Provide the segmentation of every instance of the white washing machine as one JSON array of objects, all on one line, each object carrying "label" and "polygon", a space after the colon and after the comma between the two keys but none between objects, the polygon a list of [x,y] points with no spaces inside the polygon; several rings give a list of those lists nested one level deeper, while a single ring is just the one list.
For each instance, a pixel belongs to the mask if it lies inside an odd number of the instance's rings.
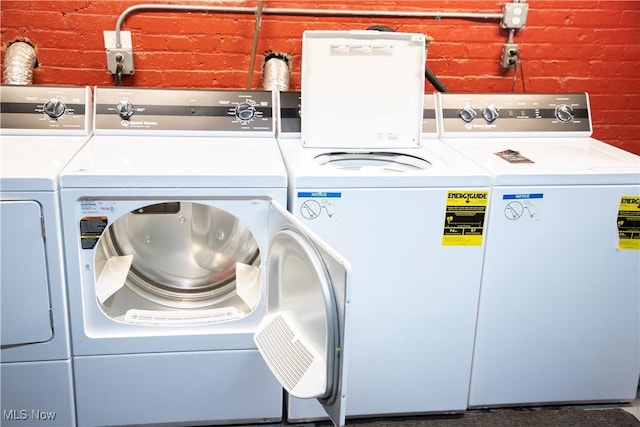
[{"label": "white washing machine", "polygon": [[[359,304],[352,306],[348,337],[350,348],[348,417],[416,413],[462,411],[466,410],[484,242],[484,222],[490,179],[486,172],[436,139],[435,101],[433,94],[423,96],[424,60],[403,62],[409,72],[415,71],[417,85],[406,98],[421,114],[406,130],[419,128],[415,141],[394,143],[362,140],[353,147],[351,138],[321,139],[315,147],[313,134],[327,114],[307,116],[307,108],[314,109],[315,91],[305,100],[308,76],[304,75],[302,93],[280,92],[280,114],[278,139],[289,175],[289,210],[318,234],[348,258],[353,267],[352,296]],[[380,99],[362,105],[358,120],[373,121],[382,128],[396,126],[395,120],[384,111],[407,108],[383,102],[395,99],[397,88],[384,82],[374,90]],[[294,421],[317,419],[323,414],[314,402],[290,398],[287,419]],[[360,44],[401,44],[403,39],[384,39],[389,33],[374,33],[370,40],[362,36],[351,39],[317,38],[331,46],[354,44],[351,50],[357,53]],[[359,98],[360,92],[355,84],[342,93],[334,87],[325,87],[321,103],[332,97],[336,105]],[[356,59],[347,69],[358,75],[362,70],[362,63]],[[343,131],[328,121],[323,126],[337,134]],[[364,124],[347,122],[346,134],[357,135],[350,127]],[[365,111],[374,103],[379,109],[369,117]],[[313,138],[305,139],[310,128]]]},{"label": "white washing machine", "polygon": [[0,256],[1,272],[0,281],[1,367],[2,425],[74,425],[75,418],[70,345],[59,205],[58,174],[75,153],[87,142],[91,131],[90,91],[87,87],[12,86],[2,85],[0,89],[1,106],[0,179]]},{"label": "white washing machine", "polygon": [[78,423],[82,425],[197,424],[228,424],[282,420],[282,390],[304,397],[320,397],[338,419],[347,393],[339,375],[347,356],[343,345],[349,264],[309,232],[282,207],[286,202],[286,173],[275,139],[271,92],[258,91],[216,91],[95,88],[95,136],[66,167],[61,176],[61,195],[68,280]]},{"label": "white washing machine", "polygon": [[442,139],[492,172],[492,188],[469,400],[469,407],[516,405],[632,401],[636,395],[640,365],[640,157],[593,139],[587,94],[537,95],[533,94],[440,94]]}]

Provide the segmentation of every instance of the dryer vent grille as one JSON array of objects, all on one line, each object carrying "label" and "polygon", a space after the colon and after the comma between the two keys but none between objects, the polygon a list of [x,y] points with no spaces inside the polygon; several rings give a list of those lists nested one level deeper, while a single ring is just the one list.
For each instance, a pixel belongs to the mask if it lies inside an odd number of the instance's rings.
[{"label": "dryer vent grille", "polygon": [[[315,367],[325,363],[320,361],[321,357],[308,346],[299,335],[285,313],[276,313],[266,317],[255,337],[255,342],[270,368],[274,374],[291,394],[301,397],[313,397],[318,395],[319,391],[318,387],[323,388],[322,374],[318,379]],[[306,389],[310,380],[314,384],[313,391],[308,390],[304,391],[301,389]],[[309,396],[300,395],[311,392]]]}]

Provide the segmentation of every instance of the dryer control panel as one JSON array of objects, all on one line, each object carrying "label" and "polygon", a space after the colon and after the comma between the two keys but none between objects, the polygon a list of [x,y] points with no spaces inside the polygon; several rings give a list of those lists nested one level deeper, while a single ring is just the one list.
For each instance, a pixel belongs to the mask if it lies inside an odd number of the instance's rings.
[{"label": "dryer control panel", "polygon": [[567,94],[469,94],[442,93],[438,95],[441,118],[440,128],[442,136],[454,136],[458,134],[469,136],[477,135],[482,136],[489,133],[499,136],[531,134],[547,134],[559,133],[564,136],[590,136],[592,131],[587,93]]},{"label": "dryer control panel", "polygon": [[1,119],[0,124],[3,134],[22,134],[71,135],[69,134],[87,135],[91,132],[90,91],[89,87],[49,86],[32,85],[28,86],[1,85],[0,90]]},{"label": "dryer control panel", "polygon": [[273,95],[271,91],[255,90],[199,90],[95,87],[95,134],[131,134],[136,135],[155,134],[178,135],[198,133],[221,135],[227,134],[241,136],[274,135]]}]

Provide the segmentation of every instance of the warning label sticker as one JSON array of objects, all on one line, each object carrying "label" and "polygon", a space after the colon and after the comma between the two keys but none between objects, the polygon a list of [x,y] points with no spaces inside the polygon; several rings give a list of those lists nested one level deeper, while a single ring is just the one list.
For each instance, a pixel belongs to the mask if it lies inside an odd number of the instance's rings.
[{"label": "warning label sticker", "polygon": [[100,237],[108,225],[108,218],[105,216],[90,216],[84,217],[80,220],[80,229],[81,245],[82,249],[93,249],[97,243]]},{"label": "warning label sticker", "polygon": [[543,193],[522,193],[518,194],[504,194],[502,198],[505,204],[503,209],[504,215],[509,221],[537,221],[541,219],[541,214],[544,195]]},{"label": "warning label sticker", "polygon": [[618,241],[618,249],[640,249],[640,196],[630,196],[622,195],[617,217]]},{"label": "warning label sticker", "polygon": [[442,246],[478,246],[482,245],[487,207],[489,198],[488,191],[469,191],[453,190],[448,192],[446,207],[443,237],[442,242]]}]

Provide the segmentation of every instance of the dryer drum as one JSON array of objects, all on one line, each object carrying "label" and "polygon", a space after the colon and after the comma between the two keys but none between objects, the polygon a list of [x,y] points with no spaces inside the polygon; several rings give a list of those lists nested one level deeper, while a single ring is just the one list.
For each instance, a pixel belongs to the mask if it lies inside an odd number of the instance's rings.
[{"label": "dryer drum", "polygon": [[158,204],[138,209],[120,218],[111,225],[101,238],[99,250],[106,251],[108,256],[134,255],[127,279],[126,286],[149,301],[165,306],[178,308],[205,307],[231,296],[235,292],[236,263],[258,265],[260,260],[257,242],[249,230],[233,215],[216,207],[190,202],[181,202],[176,209],[176,203]]}]

